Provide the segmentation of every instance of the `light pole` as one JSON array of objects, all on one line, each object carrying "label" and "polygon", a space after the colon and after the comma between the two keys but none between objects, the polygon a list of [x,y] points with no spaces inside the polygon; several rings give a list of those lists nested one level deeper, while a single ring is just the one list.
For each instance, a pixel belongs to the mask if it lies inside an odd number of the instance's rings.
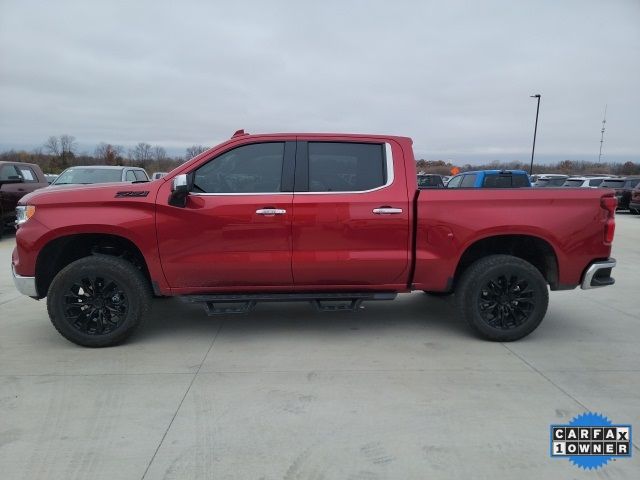
[{"label": "light pole", "polygon": [[534,94],[536,95],[531,95],[530,98],[537,98],[537,106],[535,124],[532,149],[530,169],[530,175],[532,175],[534,156],[537,131],[538,120],[540,104],[541,96],[541,94]]}]

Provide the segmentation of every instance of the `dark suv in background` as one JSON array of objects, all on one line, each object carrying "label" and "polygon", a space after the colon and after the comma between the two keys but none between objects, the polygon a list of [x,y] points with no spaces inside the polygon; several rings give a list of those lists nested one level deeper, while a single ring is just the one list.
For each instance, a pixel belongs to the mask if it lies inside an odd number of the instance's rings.
[{"label": "dark suv in background", "polygon": [[4,230],[7,227],[13,228],[13,223],[15,220],[15,211],[18,201],[27,194],[39,188],[47,187],[48,183],[42,171],[38,165],[18,162],[0,162],[0,238]]},{"label": "dark suv in background", "polygon": [[615,189],[615,194],[618,200],[618,209],[623,210],[629,209],[632,196],[632,192],[640,183],[640,176],[632,176],[634,177],[618,178],[613,178],[605,180],[601,183],[600,188],[610,188]]}]

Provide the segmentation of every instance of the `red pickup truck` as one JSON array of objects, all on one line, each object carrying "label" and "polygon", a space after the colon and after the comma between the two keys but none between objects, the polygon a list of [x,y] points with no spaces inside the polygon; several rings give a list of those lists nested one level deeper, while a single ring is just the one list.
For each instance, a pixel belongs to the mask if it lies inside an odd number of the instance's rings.
[{"label": "red pickup truck", "polygon": [[411,138],[375,135],[301,134],[249,135],[240,130],[230,139],[178,167],[163,178],[149,183],[45,189],[23,197],[17,210],[19,228],[12,260],[14,280],[20,292],[37,299],[45,297],[52,324],[70,341],[89,347],[109,346],[125,340],[142,321],[153,296],[181,296],[191,302],[202,302],[210,314],[243,313],[262,301],[309,301],[322,310],[356,310],[364,300],[391,300],[399,293],[421,290],[435,294],[455,293],[458,311],[483,338],[500,341],[516,340],[534,331],[546,313],[549,290],[601,287],[615,283],[610,274],[616,262],[609,257],[614,234],[616,201],[613,191],[594,189],[418,189]]}]

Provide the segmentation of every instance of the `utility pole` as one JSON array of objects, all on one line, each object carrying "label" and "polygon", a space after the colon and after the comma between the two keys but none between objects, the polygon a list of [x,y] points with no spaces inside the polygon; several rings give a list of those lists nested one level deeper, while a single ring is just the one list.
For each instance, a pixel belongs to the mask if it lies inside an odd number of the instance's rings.
[{"label": "utility pole", "polygon": [[531,95],[530,98],[537,98],[537,106],[535,124],[533,140],[532,152],[531,159],[530,170],[529,174],[532,175],[533,165],[534,159],[535,147],[537,132],[538,120],[541,97],[540,93],[539,94]]},{"label": "utility pole", "polygon": [[599,153],[598,162],[600,165],[601,161],[602,153],[604,138],[606,119],[607,107],[609,105],[605,105],[604,116],[603,116],[601,132],[600,149]]}]

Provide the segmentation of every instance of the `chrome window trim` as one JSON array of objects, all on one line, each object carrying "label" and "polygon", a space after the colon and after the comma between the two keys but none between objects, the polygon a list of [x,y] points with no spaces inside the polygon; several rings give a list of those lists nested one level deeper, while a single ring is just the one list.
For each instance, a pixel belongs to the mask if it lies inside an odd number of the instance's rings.
[{"label": "chrome window trim", "polygon": [[[329,194],[333,195],[340,194],[362,194],[374,192],[388,187],[392,185],[395,179],[394,172],[394,166],[392,148],[390,142],[384,142],[385,146],[385,156],[387,171],[387,180],[384,185],[371,189],[359,191],[343,191],[321,192],[296,192],[258,192],[226,193],[199,193],[189,192],[189,195],[198,196],[236,196],[259,195],[325,195]],[[338,142],[341,143],[360,143],[358,142]]]}]

